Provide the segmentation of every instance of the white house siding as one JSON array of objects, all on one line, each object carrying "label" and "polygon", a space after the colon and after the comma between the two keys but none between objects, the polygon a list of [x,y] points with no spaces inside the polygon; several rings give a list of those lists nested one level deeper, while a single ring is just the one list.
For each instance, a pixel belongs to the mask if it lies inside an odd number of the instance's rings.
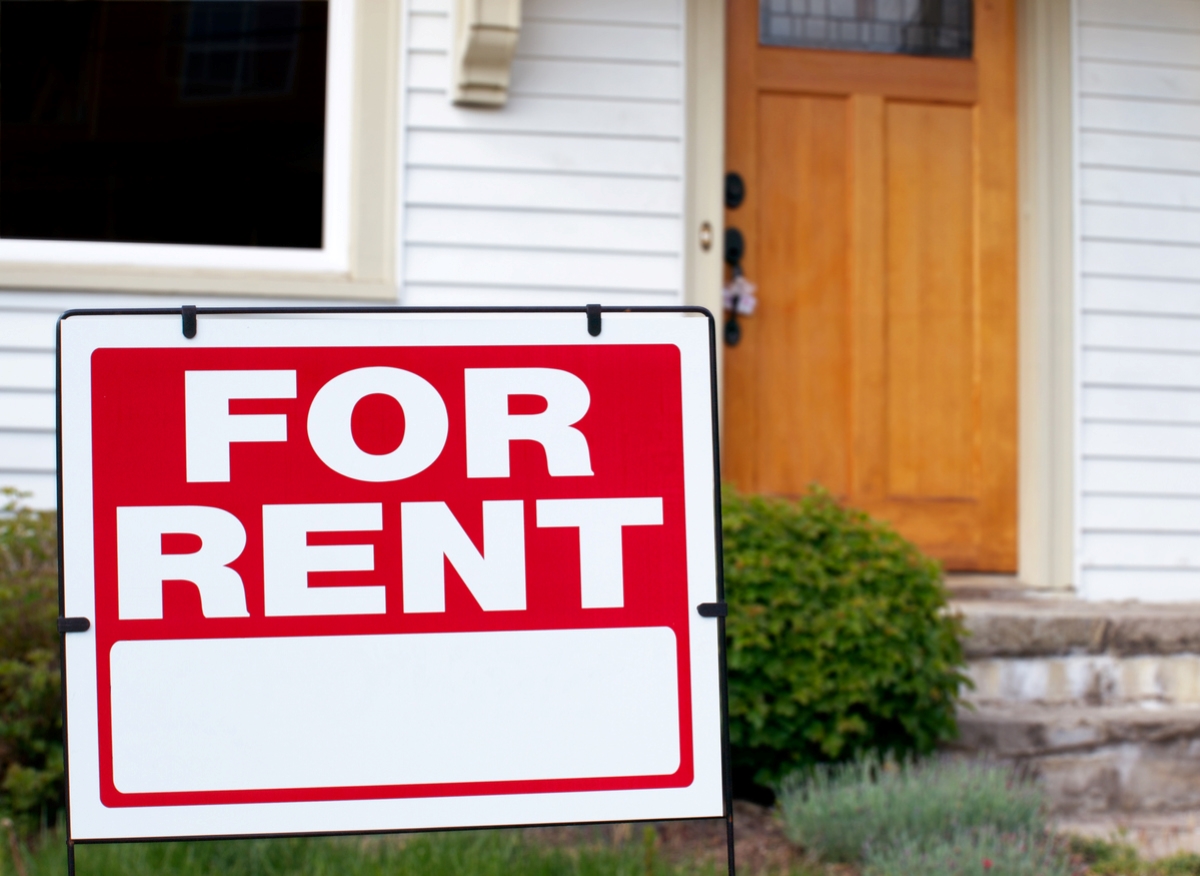
[{"label": "white house siding", "polygon": [[448,100],[451,0],[413,0],[405,20],[405,86],[403,90],[402,297],[407,305],[584,303],[677,304],[683,301],[684,115],[684,0],[525,0],[508,104],[500,109],[458,108]]},{"label": "white house siding", "polygon": [[1079,297],[1079,526],[1080,590],[1088,599],[1200,600],[1200,3],[1195,0],[1079,0],[1077,18]]},{"label": "white house siding", "polygon": [[53,507],[55,503],[55,324],[61,309],[59,296],[0,294],[0,486],[11,486],[33,494],[32,500],[38,507]]},{"label": "white house siding", "polygon": [[214,305],[312,304],[316,302],[268,300],[166,296],[47,292],[0,292],[0,487],[14,487],[31,495],[27,501],[36,508],[54,508],[56,501],[55,335],[58,316],[67,309],[109,307],[143,308],[150,307],[178,307],[184,303]]}]

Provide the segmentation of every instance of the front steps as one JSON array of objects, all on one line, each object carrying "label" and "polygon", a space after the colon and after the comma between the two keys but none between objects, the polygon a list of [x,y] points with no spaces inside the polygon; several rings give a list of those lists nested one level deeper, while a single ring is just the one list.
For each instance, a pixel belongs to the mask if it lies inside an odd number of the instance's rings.
[{"label": "front steps", "polygon": [[1014,761],[1040,775],[1055,813],[1062,819],[1079,821],[1163,817],[1200,811],[1200,605],[1163,606],[1128,603],[1086,603],[1064,598],[1017,598],[1020,592],[990,592],[983,598],[957,598],[952,607],[963,614],[969,635],[965,643],[974,690],[966,692],[959,718],[961,737],[954,747],[963,752]]}]

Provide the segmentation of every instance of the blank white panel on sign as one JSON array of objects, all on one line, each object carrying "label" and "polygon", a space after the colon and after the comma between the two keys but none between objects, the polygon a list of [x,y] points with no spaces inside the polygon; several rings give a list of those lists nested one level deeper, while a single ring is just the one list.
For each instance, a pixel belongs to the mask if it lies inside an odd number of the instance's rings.
[{"label": "blank white panel on sign", "polygon": [[681,765],[676,637],[668,627],[353,636],[121,641],[113,646],[111,658],[114,784],[123,793],[137,793],[430,784],[672,774]]}]

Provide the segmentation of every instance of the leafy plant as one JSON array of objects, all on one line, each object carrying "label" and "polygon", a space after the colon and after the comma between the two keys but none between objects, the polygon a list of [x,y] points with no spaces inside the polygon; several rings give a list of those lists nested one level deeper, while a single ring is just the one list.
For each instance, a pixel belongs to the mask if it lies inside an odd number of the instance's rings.
[{"label": "leafy plant", "polygon": [[[780,794],[780,808],[788,838],[826,861],[851,862],[862,860],[866,849],[874,850],[875,859],[894,847],[902,858],[926,849],[947,849],[966,842],[964,837],[972,831],[986,831],[991,836],[1037,837],[1043,833],[1044,796],[1040,788],[1003,767],[964,761],[934,761],[922,765],[900,764],[869,757],[849,764],[819,767],[792,776],[783,783]],[[916,869],[908,872],[941,872]]]},{"label": "leafy plant", "polygon": [[54,516],[37,512],[21,504],[22,495],[8,488],[0,491],[4,503],[0,508],[0,813],[9,813],[26,831],[39,823],[52,823],[63,803],[61,687],[55,619],[57,615],[57,549]]},{"label": "leafy plant", "polygon": [[941,742],[956,736],[955,704],[960,686],[965,683],[961,620],[947,613],[939,566],[884,524],[840,505],[828,492],[815,487],[797,502],[742,496],[729,489],[723,494],[724,572],[730,612],[727,624],[731,746],[737,780],[770,786],[795,769],[876,752],[902,757],[930,752]]}]

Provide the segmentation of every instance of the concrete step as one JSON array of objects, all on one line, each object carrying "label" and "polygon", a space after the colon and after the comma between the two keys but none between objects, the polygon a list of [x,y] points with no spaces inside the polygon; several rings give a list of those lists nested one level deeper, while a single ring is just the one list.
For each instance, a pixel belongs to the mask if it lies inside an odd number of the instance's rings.
[{"label": "concrete step", "polygon": [[964,699],[974,705],[999,707],[1006,704],[1029,704],[1079,706],[1141,706],[1148,707],[1179,706],[1200,707],[1200,654],[1154,654],[1124,657],[1108,654],[1021,658],[987,658],[970,660],[968,671],[975,688],[963,692]]},{"label": "concrete step", "polygon": [[964,708],[959,714],[960,738],[953,748],[962,753],[1015,762],[1042,779],[1051,806],[1057,815],[1076,818],[1122,814],[1160,814],[1200,809],[1200,708],[1084,707],[1010,704],[1004,707]]},{"label": "concrete step", "polygon": [[1200,811],[1200,605],[1147,605],[1131,603],[1086,603],[1060,597],[1031,598],[985,581],[986,586],[960,587],[951,609],[960,613],[969,634],[964,643],[974,690],[965,690],[959,717],[961,736],[955,747],[961,752],[1018,763],[1042,778],[1052,809],[1061,817],[1078,819],[1144,816]]},{"label": "concrete step", "polygon": [[969,659],[1109,654],[1113,656],[1170,655],[1200,652],[1200,604],[1150,605],[1135,603],[1089,603],[1063,598],[1037,599],[959,599],[951,602],[951,609],[962,614],[969,635],[964,644]]}]

